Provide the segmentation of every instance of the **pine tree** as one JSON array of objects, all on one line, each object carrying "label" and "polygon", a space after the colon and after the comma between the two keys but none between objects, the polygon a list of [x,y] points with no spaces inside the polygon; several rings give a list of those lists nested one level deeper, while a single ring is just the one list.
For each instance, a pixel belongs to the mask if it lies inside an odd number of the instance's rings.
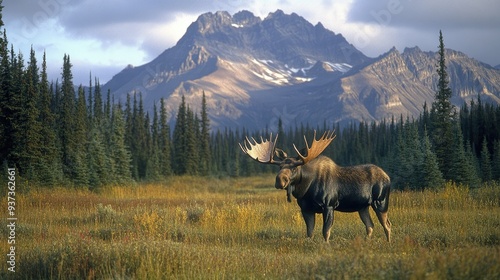
[{"label": "pine tree", "polygon": [[[88,164],[87,150],[91,154],[95,154],[101,156],[101,151],[95,152],[91,149],[89,149],[89,141],[99,141],[99,149],[102,149],[102,144],[101,135],[91,134],[87,113],[87,108],[84,89],[81,85],[78,90],[78,96],[75,108],[75,113],[73,122],[72,141],[72,149],[71,153],[74,158],[73,173],[74,177],[72,178],[77,186],[87,186],[89,183],[90,177],[89,162]],[[95,139],[88,139],[89,135],[95,137]],[[98,170],[99,173],[105,173],[105,171]],[[97,149],[96,144],[92,147]],[[104,161],[104,159],[99,159],[99,161]],[[106,168],[103,165],[102,168]]]},{"label": "pine tree", "polygon": [[63,172],[66,179],[78,186],[87,186],[89,177],[86,155],[88,128],[88,121],[86,101],[84,95],[82,86],[80,87],[78,99],[76,98],[73,81],[73,76],[71,70],[72,66],[69,55],[64,55],[62,76],[60,104],[58,105],[59,115],[58,120],[62,162],[63,166]]},{"label": "pine tree", "polygon": [[418,135],[418,128],[416,123],[407,120],[403,127],[400,129],[398,137],[396,153],[397,153],[397,159],[395,185],[401,188],[405,188],[418,189],[422,187],[421,182],[420,166],[423,161],[423,156],[420,141]]},{"label": "pine tree", "polygon": [[47,74],[46,57],[45,52],[43,56],[41,75],[39,105],[40,109],[39,120],[42,124],[40,133],[42,146],[41,147],[41,164],[39,167],[39,180],[42,185],[52,186],[62,179],[61,164],[57,141],[56,126],[55,122],[56,118],[55,114],[51,111],[52,98],[52,94],[50,89]]},{"label": "pine tree", "polygon": [[123,114],[121,109],[119,106],[115,106],[113,110],[112,116],[110,138],[110,142],[109,157],[112,161],[114,167],[113,182],[120,184],[126,183],[131,180],[131,168],[130,170],[131,156],[126,144],[125,138],[126,130],[125,122],[123,118]]},{"label": "pine tree", "polygon": [[492,176],[494,180],[500,181],[500,140],[497,140],[495,143],[494,153],[492,163],[493,165]]},{"label": "pine tree", "polygon": [[206,97],[203,91],[202,101],[201,122],[201,127],[199,143],[199,152],[200,158],[199,162],[200,166],[199,170],[201,175],[208,175],[210,170],[211,157],[210,142],[210,121],[208,117]]},{"label": "pine tree", "polygon": [[25,175],[29,164],[25,155],[24,147],[26,143],[24,138],[25,134],[25,124],[26,110],[24,109],[25,97],[24,91],[26,88],[26,81],[24,75],[24,60],[21,53],[16,56],[12,46],[11,51],[12,62],[11,64],[12,82],[10,89],[11,90],[10,99],[7,103],[10,111],[9,127],[11,129],[9,137],[12,142],[10,146],[9,156],[8,159],[11,164],[15,164],[19,170],[20,175]]},{"label": "pine tree", "polygon": [[166,105],[163,97],[160,102],[160,136],[159,140],[160,160],[160,174],[163,176],[168,176],[172,174],[171,165],[171,154],[170,128],[167,122],[167,116]]},{"label": "pine tree", "polygon": [[159,139],[159,129],[160,131],[159,125],[158,114],[156,105],[155,103],[153,110],[153,122],[151,126],[151,145],[148,158],[147,165],[147,171],[146,178],[153,181],[160,179],[160,162]]},{"label": "pine tree", "polygon": [[75,104],[75,94],[72,79],[71,66],[68,55],[64,55],[62,78],[62,83],[60,93],[60,101],[56,109],[59,113],[59,117],[58,119],[61,148],[61,152],[63,167],[63,171],[66,178],[73,179],[74,177],[73,171],[75,163],[74,153],[76,148],[76,144],[73,135],[74,122]]},{"label": "pine tree", "polygon": [[441,171],[440,171],[436,156],[432,151],[429,137],[427,133],[427,130],[424,126],[424,133],[421,142],[422,152],[423,156],[422,161],[418,169],[420,171],[419,178],[419,183],[420,189],[429,188],[435,188],[441,186],[444,182]]},{"label": "pine tree", "polygon": [[173,133],[173,154],[172,156],[173,160],[172,165],[173,171],[177,174],[186,174],[187,140],[186,142],[187,136],[186,136],[188,128],[187,111],[184,95],[182,96],[181,102],[178,109],[177,115],[176,122]]},{"label": "pine tree", "polygon": [[435,99],[432,105],[430,117],[431,119],[431,135],[433,135],[433,145],[441,171],[446,179],[453,179],[450,169],[452,164],[451,159],[449,156],[453,151],[459,147],[453,147],[452,143],[455,143],[453,135],[453,124],[455,121],[456,116],[454,107],[451,103],[452,92],[448,85],[449,85],[447,70],[445,59],[445,51],[442,33],[440,30],[439,41],[439,56],[437,73],[438,75],[438,87],[435,95]]},{"label": "pine tree", "polygon": [[480,155],[480,164],[481,178],[483,182],[486,182],[492,180],[492,168],[489,150],[488,150],[486,138],[484,138]]},{"label": "pine tree", "polygon": [[42,146],[40,133],[42,125],[39,118],[39,76],[37,63],[34,50],[31,48],[30,61],[24,75],[23,89],[22,94],[23,104],[21,112],[22,128],[22,132],[20,146],[19,161],[20,169],[25,171],[24,172],[25,177],[30,180],[37,180],[37,173],[41,164],[41,155]]},{"label": "pine tree", "polygon": [[[112,182],[111,178],[113,167],[108,161],[107,152],[104,139],[103,134],[99,126],[93,125],[90,130],[88,137],[87,157],[84,159],[88,165],[88,176],[88,183],[92,189],[98,188],[103,186]],[[87,181],[85,177],[83,182]]]},{"label": "pine tree", "polygon": [[[95,121],[100,122],[103,118],[103,105],[101,89],[100,84],[98,79],[96,77],[95,82],[94,94],[93,111],[93,118]],[[91,105],[90,103],[89,106]]]},{"label": "pine tree", "polygon": [[[13,104],[11,103],[13,99],[13,93],[11,89],[12,85],[11,60],[7,46],[8,44],[5,30],[0,38],[0,158],[4,161],[10,161],[10,160],[13,142],[12,135],[12,116]],[[3,24],[0,17],[0,29]],[[0,3],[0,10],[2,7]],[[6,164],[11,164],[11,162]]]},{"label": "pine tree", "polygon": [[187,109],[187,117],[186,115],[187,123],[187,128],[185,133],[186,153],[185,162],[186,170],[186,174],[193,175],[198,175],[199,155],[198,143],[199,135],[199,120],[197,116],[188,106]]},{"label": "pine tree", "polygon": [[473,158],[470,147],[470,145],[466,145],[468,148],[468,150],[465,149],[464,144],[463,135],[460,127],[457,123],[454,128],[454,140],[449,146],[455,147],[448,156],[451,163],[449,170],[449,175],[452,180],[458,183],[470,186],[475,186],[478,180],[477,176],[476,169],[474,162],[472,162]]},{"label": "pine tree", "polygon": [[148,143],[149,139],[149,118],[144,111],[144,107],[143,103],[142,94],[139,94],[139,102],[137,105],[137,93],[134,96],[134,104],[132,116],[132,131],[130,136],[131,138],[131,146],[130,146],[132,157],[132,173],[133,177],[137,180],[143,179],[146,177],[147,163],[149,152],[149,147]]}]

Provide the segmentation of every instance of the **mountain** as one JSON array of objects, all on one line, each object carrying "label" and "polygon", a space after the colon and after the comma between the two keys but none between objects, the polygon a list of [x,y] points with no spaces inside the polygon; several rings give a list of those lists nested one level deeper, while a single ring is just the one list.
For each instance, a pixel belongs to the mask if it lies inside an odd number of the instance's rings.
[{"label": "mountain", "polygon": [[[396,115],[418,115],[424,102],[432,103],[436,81],[436,52],[422,52],[418,47],[407,48],[401,53],[394,48],[376,58],[369,58],[352,45],[341,35],[328,30],[320,23],[313,25],[295,13],[287,14],[278,10],[262,19],[247,11],[242,11],[232,15],[226,12],[205,13],[189,26],[185,34],[174,47],[167,49],[154,60],[144,65],[136,67],[130,65],[112,78],[104,87],[123,102],[127,95],[141,92],[145,108],[152,110],[153,104],[159,105],[160,98],[165,98],[170,118],[173,122],[182,95],[193,110],[200,112],[202,93],[206,94],[208,111],[212,128],[243,127],[253,130],[268,128],[275,129],[280,118],[285,126],[309,123],[314,126],[328,122],[376,121]],[[488,65],[472,59],[457,51],[447,50],[448,71],[455,96],[453,101],[458,105],[480,93],[489,101],[500,104],[500,71]]]}]

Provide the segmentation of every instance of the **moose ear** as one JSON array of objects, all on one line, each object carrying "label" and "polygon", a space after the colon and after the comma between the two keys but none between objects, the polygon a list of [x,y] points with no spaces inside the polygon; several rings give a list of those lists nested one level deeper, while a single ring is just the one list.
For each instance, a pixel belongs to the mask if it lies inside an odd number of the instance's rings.
[{"label": "moose ear", "polygon": [[278,148],[276,148],[275,151],[275,155],[278,159],[279,160],[281,161],[288,157],[286,153],[282,150]]}]

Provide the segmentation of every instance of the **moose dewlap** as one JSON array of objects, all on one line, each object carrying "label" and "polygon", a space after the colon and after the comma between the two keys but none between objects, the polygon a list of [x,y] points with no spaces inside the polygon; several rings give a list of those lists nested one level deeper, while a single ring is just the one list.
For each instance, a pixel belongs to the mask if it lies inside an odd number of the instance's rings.
[{"label": "moose dewlap", "polygon": [[253,138],[246,138],[241,148],[243,152],[258,162],[268,164],[274,164],[281,167],[276,177],[275,188],[287,190],[287,198],[291,203],[291,196],[295,197],[299,206],[306,225],[308,238],[312,236],[315,224],[315,214],[320,212],[323,216],[323,238],[328,242],[334,218],[334,211],[349,212],[358,212],[360,217],[366,227],[367,237],[371,236],[374,225],[369,213],[370,207],[374,210],[380,223],[383,227],[388,241],[390,242],[391,226],[387,213],[389,204],[390,186],[390,177],[379,167],[371,164],[343,167],[338,165],[328,157],[320,155],[335,138],[334,132],[326,131],[317,141],[315,130],[312,143],[310,147],[304,135],[305,146],[305,152],[300,152],[294,144],[294,148],[298,157],[290,157],[282,150],[275,147],[278,136],[273,140],[272,133],[269,139],[261,139],[260,143]]}]

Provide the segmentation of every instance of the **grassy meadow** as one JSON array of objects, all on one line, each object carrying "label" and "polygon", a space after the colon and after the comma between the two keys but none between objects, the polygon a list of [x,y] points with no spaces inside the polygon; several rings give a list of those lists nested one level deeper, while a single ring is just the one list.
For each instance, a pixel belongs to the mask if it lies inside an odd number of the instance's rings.
[{"label": "grassy meadow", "polygon": [[[321,231],[322,219],[318,214],[314,238],[305,239],[305,226],[296,202],[287,203],[285,191],[273,189],[274,176],[268,175],[261,177],[226,179],[187,177],[173,177],[161,184],[106,187],[96,192],[62,188],[40,189],[17,193],[16,273],[7,272],[6,254],[10,246],[7,242],[8,229],[5,225],[0,228],[3,237],[0,246],[4,259],[0,266],[0,279],[500,279],[500,184],[471,190],[450,184],[439,191],[409,192],[392,192],[389,214],[392,225],[392,243],[387,243],[381,226],[377,222],[371,239],[365,241],[365,229],[357,213],[336,213],[331,240],[328,244],[322,240]],[[8,201],[3,196],[1,205],[6,207]],[[4,222],[6,213],[2,210]]]}]

